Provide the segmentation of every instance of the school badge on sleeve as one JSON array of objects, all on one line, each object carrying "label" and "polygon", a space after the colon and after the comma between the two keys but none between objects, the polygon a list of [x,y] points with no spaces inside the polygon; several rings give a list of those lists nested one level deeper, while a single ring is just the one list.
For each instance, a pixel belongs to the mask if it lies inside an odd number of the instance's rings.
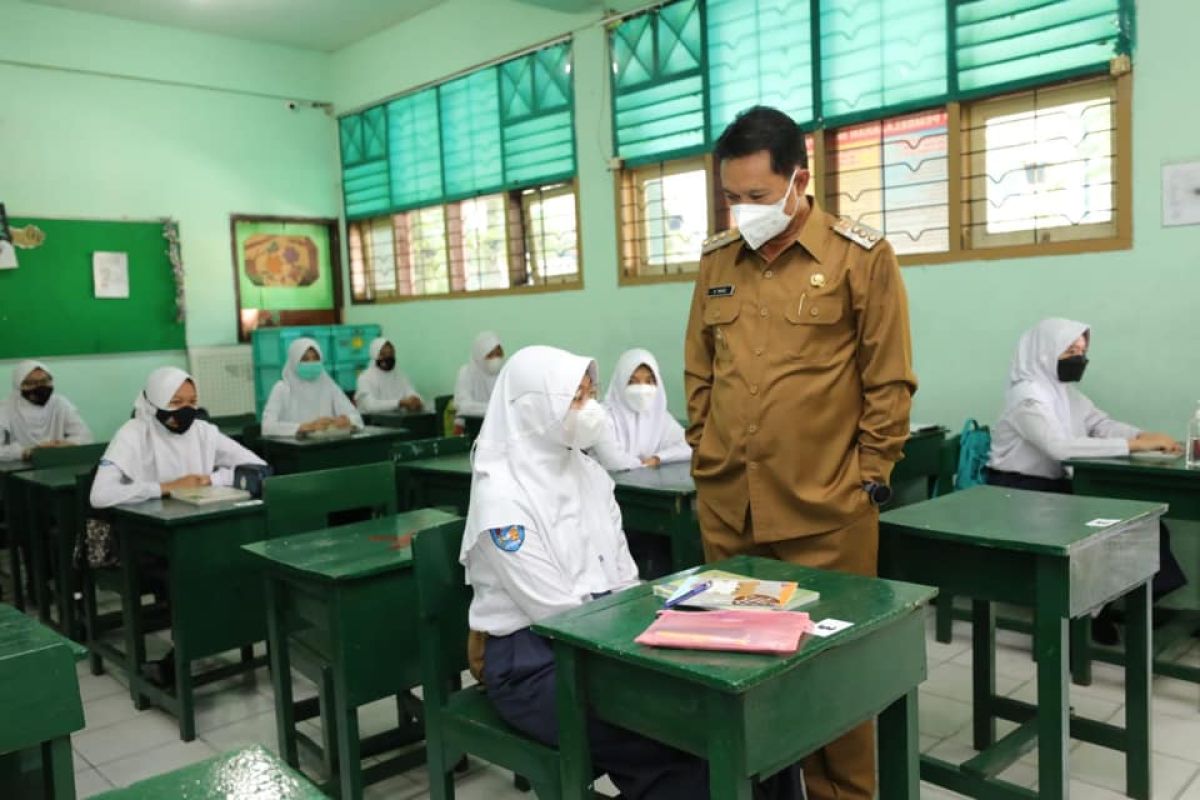
[{"label": "school badge on sleeve", "polygon": [[517,552],[525,541],[526,531],[523,525],[513,525],[503,528],[494,528],[489,530],[490,537],[496,546],[506,552]]}]

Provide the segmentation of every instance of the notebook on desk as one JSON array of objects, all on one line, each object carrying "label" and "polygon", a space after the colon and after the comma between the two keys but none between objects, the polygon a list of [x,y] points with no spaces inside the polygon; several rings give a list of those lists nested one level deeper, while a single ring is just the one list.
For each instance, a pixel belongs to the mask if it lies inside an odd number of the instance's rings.
[{"label": "notebook on desk", "polygon": [[251,498],[250,492],[232,487],[218,486],[206,486],[174,490],[170,493],[172,498],[197,506],[202,506],[243,501]]},{"label": "notebook on desk", "polygon": [[353,433],[353,428],[341,428],[331,427],[321,430],[298,433],[296,438],[300,440],[313,441],[320,441],[346,439],[351,437]]},{"label": "notebook on desk", "polygon": [[[791,610],[808,605],[820,599],[819,592],[799,587],[795,582],[761,580],[720,570],[705,570],[668,583],[656,585],[654,589],[655,594],[666,599],[669,606],[706,609],[756,609]],[[701,591],[694,591],[703,586]]]}]

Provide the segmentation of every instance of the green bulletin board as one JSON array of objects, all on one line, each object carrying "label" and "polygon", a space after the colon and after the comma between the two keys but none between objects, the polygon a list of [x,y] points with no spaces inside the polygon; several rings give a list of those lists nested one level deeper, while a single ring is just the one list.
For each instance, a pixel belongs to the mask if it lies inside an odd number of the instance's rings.
[{"label": "green bulletin board", "polygon": [[[162,222],[120,222],[36,219],[9,216],[13,230],[32,224],[44,231],[45,241],[34,249],[17,249],[18,268],[0,271],[0,358],[14,358],[185,349],[185,326],[176,320],[176,289]],[[95,299],[91,256],[95,251],[128,253],[129,295],[127,299]]]}]

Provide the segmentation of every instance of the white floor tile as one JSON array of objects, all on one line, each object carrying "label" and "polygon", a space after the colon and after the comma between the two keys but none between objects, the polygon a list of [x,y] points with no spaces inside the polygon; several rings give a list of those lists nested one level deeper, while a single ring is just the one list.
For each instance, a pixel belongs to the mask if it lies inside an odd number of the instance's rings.
[{"label": "white floor tile", "polygon": [[243,748],[258,744],[263,746],[273,753],[278,753],[278,742],[275,715],[273,709],[225,726],[201,732],[200,737],[220,752]]},{"label": "white floor tile", "polygon": [[216,755],[218,751],[199,739],[188,743],[176,741],[158,748],[142,751],[97,767],[104,777],[115,786],[123,787],[152,776],[175,770]]},{"label": "white floor tile", "polygon": [[107,674],[93,676],[87,668],[85,660],[79,679],[81,698],[86,703],[118,694],[127,692],[126,686]]},{"label": "white floor tile", "polygon": [[[1004,676],[1021,681],[1028,681],[1036,676],[1036,665],[1032,659],[1027,645],[1021,649],[1015,646],[1002,646],[998,644],[995,650],[995,667],[998,676]],[[953,658],[951,662],[969,667],[972,665],[972,655],[969,646],[965,651]]]},{"label": "white floor tile", "polygon": [[95,769],[90,768],[75,775],[76,791],[77,800],[82,800],[112,789],[113,785]]},{"label": "white floor tile", "polygon": [[971,706],[967,703],[926,693],[921,690],[919,700],[919,731],[923,734],[939,738],[951,736],[971,721]]},{"label": "white floor tile", "polygon": [[156,709],[148,709],[132,719],[103,728],[83,731],[73,737],[74,746],[86,760],[97,767],[118,759],[149,750],[178,740],[178,726],[174,719]]},{"label": "white floor tile", "polygon": [[[1069,690],[1070,694],[1070,705],[1076,715],[1088,719],[1100,721],[1110,721],[1122,707],[1124,693],[1115,694],[1083,691],[1083,687],[1071,685]],[[1010,696],[1014,699],[1037,705],[1037,683],[1034,679],[1018,687]]]},{"label": "white floor tile", "polygon": [[1198,771],[1191,782],[1179,796],[1176,800],[1200,800],[1200,771]]},{"label": "white floor tile", "polygon": [[201,733],[247,719],[274,708],[273,697],[262,694],[253,683],[242,683],[240,678],[236,678],[231,681],[214,684],[214,688],[205,687],[207,691],[196,696],[196,729]]},{"label": "white floor tile", "polygon": [[1200,714],[1190,720],[1186,720],[1164,715],[1156,715],[1152,720],[1152,744],[1155,752],[1176,757],[1195,763],[1200,759]]},{"label": "white floor tile", "polygon": [[[924,692],[969,703],[972,701],[972,674],[971,667],[950,661],[939,665],[931,670],[926,681],[921,687]],[[997,693],[1002,696],[1007,695],[1021,685],[1023,681],[1004,675],[997,675],[996,686]]]},{"label": "white floor tile", "polygon": [[85,730],[95,730],[138,717],[142,712],[138,712],[126,690],[118,693],[92,701],[85,701]]},{"label": "white floor tile", "polygon": [[1194,683],[1165,677],[1154,677],[1152,685],[1153,701],[1152,712],[1156,715],[1163,714],[1188,719],[1200,718],[1200,686]]},{"label": "white floor tile", "polygon": [[[1080,743],[1070,754],[1070,775],[1074,779],[1119,793],[1125,793],[1125,755],[1090,743]],[[1152,781],[1154,798],[1175,798],[1189,782],[1197,770],[1197,764],[1158,753],[1152,753]]]}]

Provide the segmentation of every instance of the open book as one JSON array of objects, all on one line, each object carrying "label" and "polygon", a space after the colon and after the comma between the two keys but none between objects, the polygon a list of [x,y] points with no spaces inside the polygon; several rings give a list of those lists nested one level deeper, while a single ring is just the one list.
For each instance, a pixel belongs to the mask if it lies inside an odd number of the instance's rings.
[{"label": "open book", "polygon": [[[668,606],[681,608],[763,610],[792,610],[816,602],[821,595],[816,591],[800,588],[795,582],[767,581],[718,570],[704,570],[681,579],[654,586],[655,594],[665,599]],[[705,584],[709,585],[699,592],[695,591]]]},{"label": "open book", "polygon": [[170,493],[172,498],[194,505],[202,506],[220,503],[237,502],[250,499],[251,495],[249,491],[223,486],[206,486],[174,490]]}]

